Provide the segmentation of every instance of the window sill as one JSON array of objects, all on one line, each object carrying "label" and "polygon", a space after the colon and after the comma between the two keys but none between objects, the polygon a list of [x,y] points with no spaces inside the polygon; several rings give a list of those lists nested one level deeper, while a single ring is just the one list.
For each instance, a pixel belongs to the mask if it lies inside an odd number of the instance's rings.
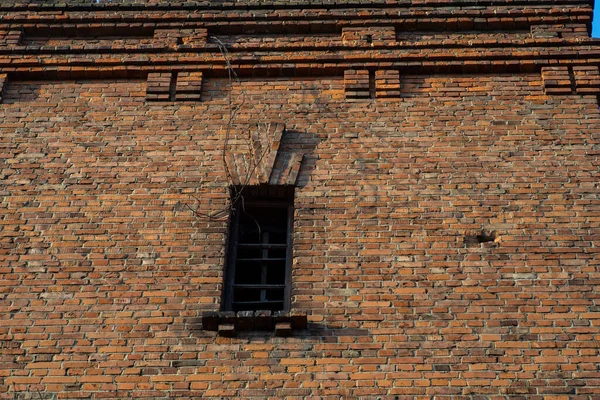
[{"label": "window sill", "polygon": [[287,336],[291,335],[293,330],[299,330],[306,329],[307,325],[307,314],[302,312],[294,311],[289,312],[283,311],[272,312],[270,311],[261,310],[257,311],[241,311],[236,313],[230,311],[214,312],[205,312],[202,317],[202,325],[204,330],[213,331],[217,331],[220,336],[229,337],[233,337],[239,331],[274,331],[276,336]]}]

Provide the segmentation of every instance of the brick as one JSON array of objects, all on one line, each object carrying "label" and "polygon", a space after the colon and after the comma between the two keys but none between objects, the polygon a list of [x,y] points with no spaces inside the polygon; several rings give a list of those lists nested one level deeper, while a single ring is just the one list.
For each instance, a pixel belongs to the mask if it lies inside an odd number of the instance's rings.
[{"label": "brick", "polygon": [[582,67],[574,66],[573,70],[576,92],[580,94],[596,94],[600,93],[600,72],[598,66],[588,66]]},{"label": "brick", "polygon": [[8,79],[8,75],[6,74],[0,74],[0,102],[1,104],[4,93],[5,87],[7,83]]},{"label": "brick", "polygon": [[387,43],[391,43],[396,41],[396,31],[394,26],[367,26],[365,27],[346,27],[342,28],[342,40],[345,45],[375,45]]},{"label": "brick", "polygon": [[175,91],[175,100],[180,100],[189,101],[194,100],[199,101],[201,98],[202,86],[202,82],[203,76],[202,72],[178,72],[177,77]]},{"label": "brick", "polygon": [[393,70],[377,70],[375,73],[375,84],[376,98],[400,98],[400,92],[401,88],[400,83],[400,78],[399,71]]},{"label": "brick", "polygon": [[174,78],[174,73],[149,73],[148,76],[146,90],[146,101],[167,101],[172,99],[171,89]]},{"label": "brick", "polygon": [[370,99],[370,91],[371,83],[370,74],[368,70],[346,70],[344,73],[344,83],[346,99],[354,100],[361,99]]},{"label": "brick", "polygon": [[[0,109],[0,371],[3,397],[86,398],[424,398],[598,398],[600,254],[597,235],[600,230],[598,183],[599,132],[597,43],[586,36],[593,9],[586,1],[471,2],[310,2],[303,0],[290,4],[241,0],[230,4],[122,1],[2,2],[0,35],[2,103]],[[223,302],[230,223],[230,186],[240,184],[294,186],[290,310],[232,313]],[[253,154],[265,154],[261,161],[252,163]],[[230,82],[227,61],[235,73]]]},{"label": "brick", "polygon": [[23,35],[23,31],[21,27],[16,26],[8,29],[0,29],[0,48],[5,47],[12,47],[20,45]]},{"label": "brick", "polygon": [[176,49],[179,47],[190,48],[203,47],[206,45],[208,32],[206,28],[197,28],[195,29],[158,29],[154,31],[154,40],[159,43],[168,48]]},{"label": "brick", "polygon": [[234,337],[236,332],[235,325],[233,324],[220,324],[218,327],[218,332],[220,336],[227,337]]},{"label": "brick", "polygon": [[291,335],[292,331],[292,328],[291,323],[287,322],[280,322],[275,324],[275,335],[278,336],[287,336]]}]

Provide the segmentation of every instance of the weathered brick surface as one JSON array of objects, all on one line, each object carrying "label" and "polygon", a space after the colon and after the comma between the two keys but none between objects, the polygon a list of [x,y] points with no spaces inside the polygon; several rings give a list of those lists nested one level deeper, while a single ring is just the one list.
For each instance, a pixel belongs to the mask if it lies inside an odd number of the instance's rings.
[{"label": "weathered brick surface", "polygon": [[3,30],[5,29],[0,30],[0,47],[5,47],[19,45],[21,41],[22,35],[22,30],[16,27],[11,30]]},{"label": "weathered brick surface", "polygon": [[565,66],[561,67],[542,67],[542,76],[545,92],[547,95],[567,95],[572,93],[575,88],[574,76],[572,68]]},{"label": "weathered brick surface", "polygon": [[[149,73],[146,88],[146,99],[149,101],[163,101],[174,100],[171,91],[172,84],[175,79],[176,75],[172,73]],[[183,79],[185,79],[186,84],[180,84],[180,96],[182,96],[184,92],[182,88],[188,88],[187,81],[187,76]]]},{"label": "weathered brick surface", "polygon": [[[71,8],[34,1],[0,5],[5,32],[27,23],[20,42],[0,50],[0,73],[4,80],[0,116],[0,398],[395,398],[586,399],[599,397],[600,241],[598,62],[599,45],[589,38],[537,34],[589,21],[591,11],[586,1],[536,2],[526,7],[467,1],[459,8],[370,2],[368,7],[325,7],[319,2],[299,2],[307,7],[276,7],[248,1],[219,6],[196,2],[178,4],[127,1],[71,3]],[[264,152],[267,158],[258,164],[255,183],[295,184],[293,247],[292,312],[309,314],[307,330],[292,331],[272,317],[253,320],[271,332],[232,332],[227,315],[208,331],[201,326],[203,312],[220,310],[228,223],[226,213],[220,218],[201,217],[227,208],[230,182],[226,167],[228,157]],[[395,41],[343,43],[342,30],[349,26],[396,26]],[[199,29],[199,40],[189,52],[182,38],[167,46],[157,42],[157,31]],[[106,37],[72,36],[72,24],[110,23]],[[152,24],[110,46],[108,40],[133,14],[129,24]],[[222,35],[229,46],[231,64],[239,79],[229,79],[222,53],[210,37]],[[60,37],[45,29],[44,24],[60,26]]]},{"label": "weathered brick surface", "polygon": [[396,30],[394,26],[369,26],[365,27],[346,27],[342,29],[342,40],[344,44],[351,45],[379,45],[396,41]]},{"label": "weathered brick surface", "polygon": [[371,79],[369,70],[346,70],[344,73],[344,87],[346,99],[351,100],[369,99],[371,96]]},{"label": "weathered brick surface", "polygon": [[7,78],[8,78],[7,74],[0,74],[0,104],[2,101],[3,96],[4,92],[4,89],[7,83]]},{"label": "weathered brick surface", "polygon": [[201,98],[201,94],[203,78],[203,72],[179,72],[176,77],[175,98],[177,100],[187,100],[189,101],[194,100],[199,101]]},{"label": "weathered brick surface", "polygon": [[579,67],[573,67],[573,75],[576,89],[577,93],[582,94],[596,94],[600,93],[600,71],[598,66],[583,66]]},{"label": "weathered brick surface", "polygon": [[375,73],[375,82],[376,98],[400,98],[400,92],[401,88],[400,81],[400,74],[398,70],[377,70]]}]

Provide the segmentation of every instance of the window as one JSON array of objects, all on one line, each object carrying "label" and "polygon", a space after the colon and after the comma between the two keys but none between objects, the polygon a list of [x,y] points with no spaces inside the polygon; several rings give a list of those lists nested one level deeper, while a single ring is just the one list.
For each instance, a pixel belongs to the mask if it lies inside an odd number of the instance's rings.
[{"label": "window", "polygon": [[294,186],[261,185],[244,187],[240,194],[240,188],[233,188],[232,197],[237,199],[233,205],[230,227],[227,260],[227,268],[225,274],[224,311],[255,311],[259,310],[290,311],[292,246],[293,206]]}]

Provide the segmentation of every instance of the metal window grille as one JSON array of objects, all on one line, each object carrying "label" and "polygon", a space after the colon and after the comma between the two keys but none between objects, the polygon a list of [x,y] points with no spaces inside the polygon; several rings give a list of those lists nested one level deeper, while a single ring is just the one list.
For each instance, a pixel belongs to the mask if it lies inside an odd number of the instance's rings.
[{"label": "metal window grille", "polygon": [[242,196],[234,205],[231,218],[230,239],[226,276],[225,309],[233,311],[260,310],[290,310],[291,284],[291,273],[293,210],[293,188],[264,186],[260,187],[245,188]]}]

